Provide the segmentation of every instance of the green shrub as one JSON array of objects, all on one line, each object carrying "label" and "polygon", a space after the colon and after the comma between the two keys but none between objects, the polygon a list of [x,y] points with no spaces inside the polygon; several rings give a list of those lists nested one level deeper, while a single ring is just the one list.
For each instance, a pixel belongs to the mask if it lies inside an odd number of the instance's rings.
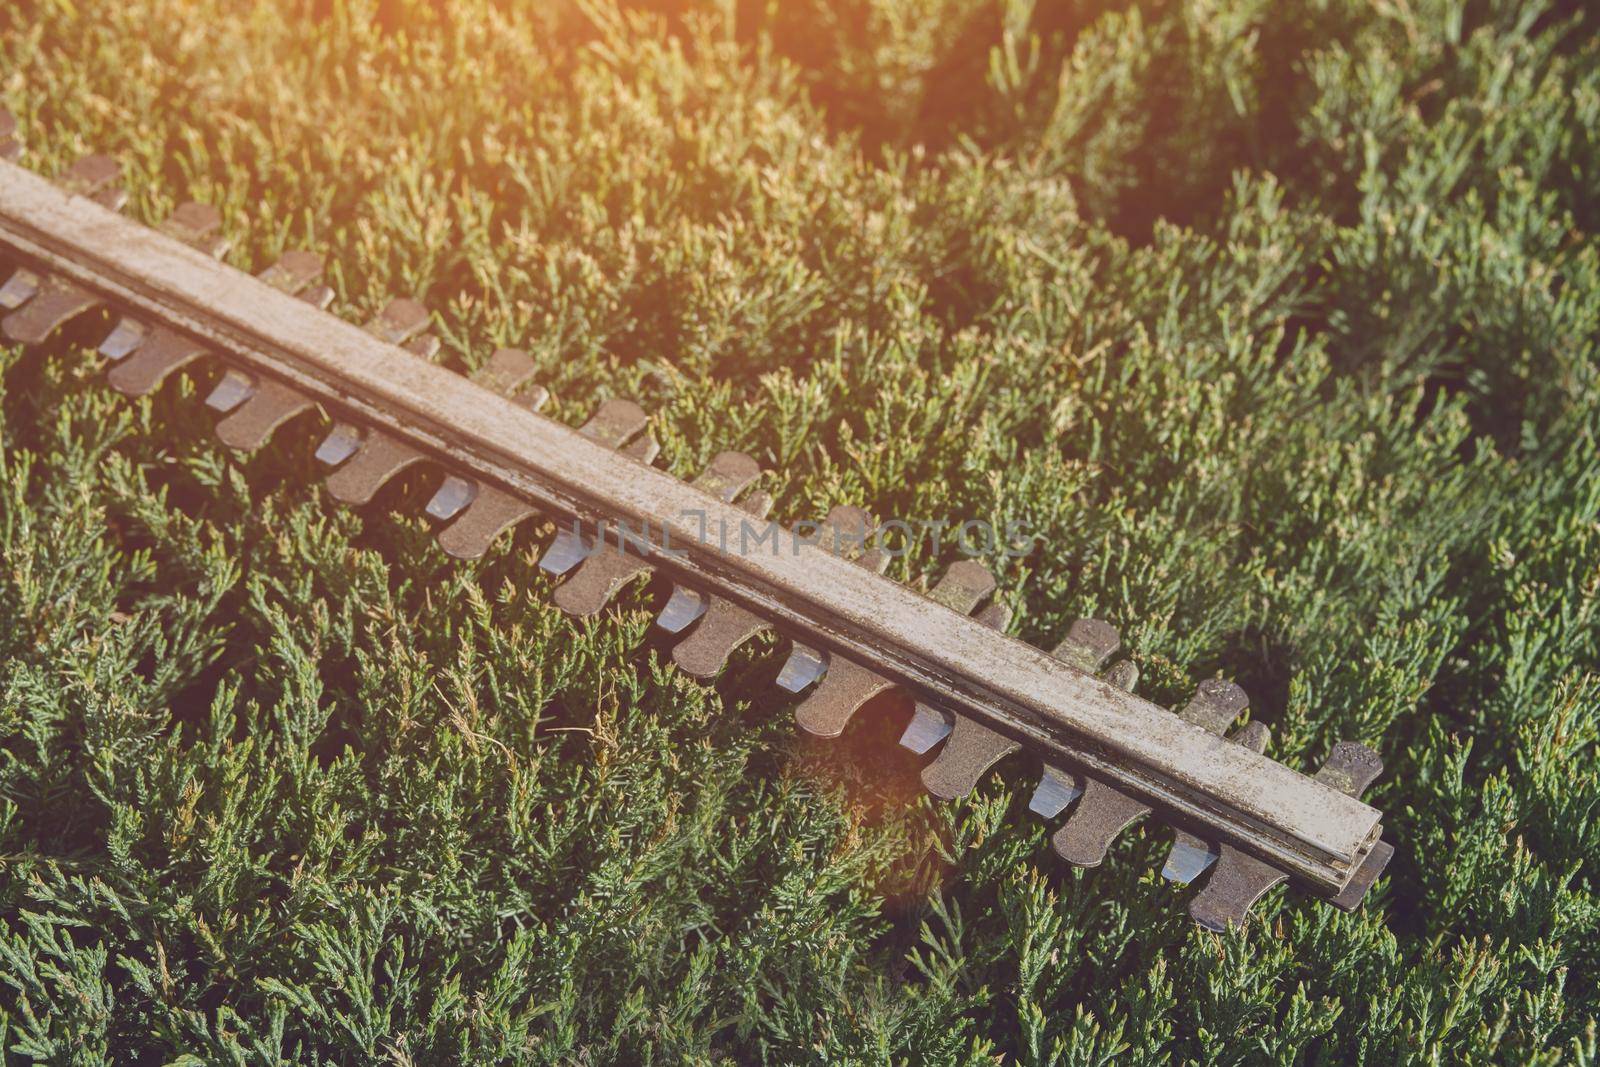
[{"label": "green shrub", "polygon": [[[1599,628],[1600,48],[1579,5],[1460,0],[1036,4],[1026,0],[837,0],[774,4],[367,0],[18,0],[0,11],[0,100],[20,117],[33,168],[52,174],[89,149],[118,155],[141,220],[191,196],[223,207],[241,268],[300,244],[328,254],[338,313],[360,320],[393,294],[420,295],[437,310],[445,363],[467,370],[504,343],[530,350],[569,422],[616,394],[651,407],[668,468],[688,476],[722,447],[761,458],[783,519],[813,518],[846,501],[891,514],[1024,523],[1040,540],[1026,560],[993,559],[1022,637],[1045,645],[1081,614],[1120,625],[1151,697],[1172,705],[1219,671],[1244,683],[1282,761],[1309,767],[1340,737],[1376,744],[1388,767],[1372,793],[1400,855],[1358,914],[1275,890],[1241,934],[1200,933],[1157,871],[1165,830],[1127,833],[1102,869],[1061,871],[1025,806],[1033,769],[1017,759],[962,803],[929,803],[885,713],[834,746],[801,741],[752,655],[711,689],[665,667],[642,589],[595,624],[561,617],[534,562],[547,531],[526,529],[475,566],[448,566],[418,514],[421,476],[358,512],[335,510],[317,485],[309,422],[247,459],[214,444],[192,380],[131,404],[101,387],[91,323],[42,350],[0,352],[0,1048],[46,1062],[1048,1063],[1325,1061],[1596,1062],[1600,998]],[[928,581],[955,553],[927,545],[896,565],[898,579]]]}]

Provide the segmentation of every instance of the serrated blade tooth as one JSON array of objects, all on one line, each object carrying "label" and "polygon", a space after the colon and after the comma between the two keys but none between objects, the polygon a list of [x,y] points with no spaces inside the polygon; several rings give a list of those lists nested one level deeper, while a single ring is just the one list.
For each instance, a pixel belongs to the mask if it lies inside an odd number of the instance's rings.
[{"label": "serrated blade tooth", "polygon": [[67,192],[88,198],[112,211],[119,211],[126,203],[127,195],[121,184],[121,167],[114,158],[106,155],[95,154],[80,158],[57,180],[57,184]]},{"label": "serrated blade tooth", "polygon": [[158,230],[180,241],[213,258],[222,256],[230,246],[229,240],[217,232],[222,227],[222,216],[214,206],[191,201],[179,205],[169,217],[159,225]]},{"label": "serrated blade tooth", "polygon": [[1211,875],[1204,887],[1190,903],[1190,915],[1203,928],[1222,933],[1230,926],[1242,925],[1251,907],[1269,890],[1286,879],[1286,875],[1268,864],[1227,844],[1223,844]]},{"label": "serrated blade tooth", "polygon": [[158,326],[150,330],[137,350],[109,370],[107,381],[114,389],[128,397],[142,396],[157,390],[171,373],[207,354],[208,350],[200,343],[166,327]]},{"label": "serrated blade tooth", "polygon": [[440,339],[437,335],[430,333],[425,333],[399,346],[406,352],[425,360],[432,360],[440,350],[442,346]]},{"label": "serrated blade tooth", "polygon": [[379,313],[364,325],[365,331],[380,340],[398,346],[416,337],[427,325],[430,319],[430,313],[424,305],[408,298],[397,298],[389,301]]},{"label": "serrated blade tooth", "polygon": [[326,480],[327,489],[336,500],[349,505],[357,506],[367,504],[390,481],[408,468],[422,461],[423,453],[387,434],[376,430],[368,433],[354,456],[332,473]]},{"label": "serrated blade tooth", "polygon": [[[971,613],[995,588],[995,581],[991,573],[980,564],[969,560],[952,565],[929,595],[931,599],[962,614]],[[919,703],[914,707],[912,719],[900,739],[900,745],[922,755],[950,734],[955,719],[935,709]],[[978,618],[987,625],[1002,629],[1008,621],[1008,611],[999,605],[990,605]],[[922,772],[925,784],[930,782],[929,771],[939,764],[937,760]],[[945,772],[935,771],[932,781],[942,781]],[[929,789],[942,796],[931,784]]]},{"label": "serrated blade tooth", "polygon": [[204,401],[207,407],[219,413],[227,413],[235,410],[253,395],[256,390],[255,380],[245,373],[230,368],[224,372]]},{"label": "serrated blade tooth", "polygon": [[124,316],[118,320],[111,331],[98,347],[97,351],[108,359],[119,362],[140,347],[145,340],[148,332],[142,324]]},{"label": "serrated blade tooth", "polygon": [[[654,568],[648,560],[608,541],[602,541],[568,580],[558,587],[553,598],[556,605],[570,614],[586,617],[599,613],[632,580],[650,573]],[[617,535],[630,538],[636,535]]]},{"label": "serrated blade tooth", "polygon": [[553,576],[562,576],[589,557],[594,548],[595,540],[581,531],[575,521],[572,525],[559,527],[555,538],[540,560],[539,567]]},{"label": "serrated blade tooth", "polygon": [[217,424],[215,431],[222,443],[237,450],[249,452],[262,447],[277,429],[290,419],[314,407],[316,403],[304,394],[276,380],[265,380],[258,383],[252,395]]},{"label": "serrated blade tooth", "polygon": [[800,728],[818,737],[839,737],[857,710],[870,699],[892,688],[892,682],[848,660],[835,656],[830,658],[827,671],[815,691],[796,708],[796,718]]},{"label": "serrated blade tooth", "polygon": [[1395,851],[1393,846],[1380,840],[1371,850],[1355,874],[1340,893],[1330,898],[1330,902],[1345,911],[1352,911],[1359,907],[1364,896],[1392,859]]},{"label": "serrated blade tooth", "polygon": [[[604,402],[594,415],[581,427],[579,432],[609,447],[620,449],[645,430],[649,418],[640,407],[631,401],[615,399]],[[540,559],[540,568],[553,576],[565,575],[591,557],[599,546],[599,536],[582,531],[575,521],[571,526],[560,526],[553,542]],[[637,439],[630,450],[624,449],[623,453],[646,463],[652,462],[659,448],[653,437],[646,435]],[[541,406],[548,397],[548,392],[538,388],[533,397]]]},{"label": "serrated blade tooth", "polygon": [[612,531],[613,542],[600,535],[587,556],[576,568],[572,575],[556,589],[553,600],[560,609],[579,617],[587,617],[599,613],[628,583],[653,571],[653,564],[638,552],[643,551],[646,531],[633,531],[619,523]]},{"label": "serrated blade tooth", "polygon": [[1020,743],[967,716],[957,715],[949,738],[935,760],[922,770],[921,777],[924,785],[934,796],[947,800],[965,796],[973,790],[979,780],[1001,760],[1020,749]]},{"label": "serrated blade tooth", "polygon": [[506,530],[536,513],[532,506],[501,490],[490,486],[479,486],[475,496],[464,512],[436,535],[439,545],[448,554],[456,558],[475,559],[484,555],[496,537]]},{"label": "serrated blade tooth", "polygon": [[917,755],[925,754],[951,734],[953,726],[952,718],[926,705],[919,703],[914,706],[912,716],[897,743]]},{"label": "serrated blade tooth", "polygon": [[[1231,926],[1242,926],[1250,909],[1266,892],[1286,879],[1286,873],[1224,842],[1209,880],[1190,902],[1190,915],[1203,927],[1220,933]],[[1382,761],[1374,750],[1359,743],[1339,742],[1314,777],[1317,781],[1352,796],[1358,796],[1382,771]],[[1366,889],[1357,882],[1362,877],[1370,885],[1389,858],[1384,854],[1374,855],[1384,843],[1378,841],[1338,897],[1351,907],[1360,899],[1358,894],[1351,903],[1349,894]]]},{"label": "serrated blade tooth", "polygon": [[636,439],[619,449],[619,453],[626,457],[648,465],[658,456],[660,449],[659,441],[651,435],[647,434]]},{"label": "serrated blade tooth", "polygon": [[[653,566],[642,556],[629,554],[628,549],[602,539],[568,579],[555,590],[554,601],[559,608],[578,617],[588,617],[598,613],[631,581],[652,572]],[[614,536],[625,541],[639,535],[619,532]]]},{"label": "serrated blade tooth", "polygon": [[20,307],[37,294],[43,283],[39,275],[26,269],[17,269],[0,288],[0,309],[13,310]]},{"label": "serrated blade tooth", "polygon": [[[1213,864],[1220,855],[1220,846],[1204,840],[1182,829],[1175,831],[1173,843],[1161,872],[1164,879],[1180,884],[1188,884],[1197,878]],[[1240,728],[1230,738],[1231,742],[1245,746],[1258,753],[1264,752],[1269,738],[1269,730],[1260,722],[1252,722]]]},{"label": "serrated blade tooth", "polygon": [[1213,850],[1203,840],[1179,830],[1161,870],[1163,879],[1179,884],[1188,884],[1205,872],[1215,861],[1220,854],[1220,847]]},{"label": "serrated blade tooth", "polygon": [[471,375],[472,381],[504,396],[511,397],[520,391],[524,394],[519,398],[526,408],[537,411],[547,403],[550,393],[541,386],[527,387],[537,370],[537,365],[524,350],[513,348],[500,348],[495,351],[486,363]]},{"label": "serrated blade tooth", "polygon": [[1248,707],[1248,697],[1244,690],[1235,683],[1222,679],[1206,679],[1199,683],[1195,695],[1179,714],[1184,720],[1217,735],[1223,734],[1231,723]]},{"label": "serrated blade tooth", "polygon": [[879,574],[885,573],[892,558],[886,549],[874,548],[868,550],[854,561],[858,565]]},{"label": "serrated blade tooth", "polygon": [[691,676],[702,680],[716,677],[724,668],[728,659],[737,648],[770,628],[767,622],[745,609],[719,597],[713,597],[704,617],[690,636],[674,648],[672,657],[675,664]]},{"label": "serrated blade tooth", "polygon": [[1356,798],[1382,773],[1383,765],[1381,758],[1375,750],[1366,745],[1357,742],[1341,741],[1335,745],[1329,757],[1313,777],[1318,781]]},{"label": "serrated blade tooth", "polygon": [[365,436],[362,430],[354,424],[339,421],[330,430],[315,452],[315,458],[326,466],[335,467],[354,455],[361,446]]},{"label": "serrated blade tooth", "polygon": [[580,428],[579,432],[611,448],[618,449],[644,431],[648,424],[648,417],[641,407],[632,401],[621,399],[612,399],[604,402],[592,417]]},{"label": "serrated blade tooth", "polygon": [[993,629],[1003,630],[1009,625],[1011,614],[1009,607],[999,602],[994,602],[987,605],[975,615],[976,620],[983,625]]},{"label": "serrated blade tooth", "polygon": [[1076,866],[1092,867],[1101,863],[1110,844],[1118,834],[1149,813],[1150,807],[1094,779],[1087,779],[1081,800],[1066,822],[1052,837],[1052,847],[1062,858]]},{"label": "serrated blade tooth", "polygon": [[478,487],[476,483],[456,475],[446,475],[426,506],[425,511],[432,518],[439,521],[449,521],[470,505],[477,495]]},{"label": "serrated blade tooth", "polygon": [[127,203],[129,197],[126,189],[118,183],[92,195],[89,199],[111,211],[121,211]]},{"label": "serrated blade tooth", "polygon": [[[522,403],[528,410],[537,411],[549,402],[550,392],[542,386],[524,387],[533,376],[535,364],[522,349],[496,349],[485,364],[472,374],[472,381],[507,397],[523,389]],[[477,498],[478,486],[460,475],[449,474],[427,502],[427,513],[442,523],[457,516]],[[467,540],[469,531],[463,530],[450,543],[462,550],[476,550]],[[490,540],[506,528],[533,514],[533,509],[528,509],[528,513],[501,526],[490,534]],[[516,509],[498,504],[498,515],[513,515]],[[488,542],[484,542],[478,556],[488,549]]]},{"label": "serrated blade tooth", "polygon": [[1072,623],[1065,637],[1051,653],[1054,657],[1089,673],[1096,673],[1102,669],[1106,661],[1121,648],[1121,638],[1117,628],[1101,620],[1092,618],[1079,618]]},{"label": "serrated blade tooth", "polygon": [[1110,685],[1128,692],[1132,692],[1137,684],[1139,677],[1138,665],[1131,660],[1121,660],[1102,673],[1101,678]]},{"label": "serrated blade tooth", "polygon": [[1083,794],[1083,790],[1075,776],[1056,767],[1047,765],[1043,770],[1040,781],[1030,800],[1029,809],[1043,818],[1053,818]]},{"label": "serrated blade tooth", "polygon": [[867,550],[868,542],[876,528],[876,524],[869,512],[853,505],[834,506],[814,533],[813,541],[819,547],[833,555],[848,559],[859,559]]},{"label": "serrated blade tooth", "polygon": [[278,260],[257,275],[258,279],[287,294],[296,295],[305,292],[319,280],[323,271],[323,262],[321,256],[307,250],[291,250],[285,252]]},{"label": "serrated blade tooth", "polygon": [[47,277],[33,296],[3,320],[3,331],[11,340],[25,344],[36,344],[45,340],[58,328],[74,318],[100,305],[100,298],[71,282],[55,277]]},{"label": "serrated blade tooth", "polygon": [[961,614],[970,614],[995,588],[996,582],[992,574],[981,564],[972,560],[963,560],[952,565],[929,594],[929,598]]},{"label": "serrated blade tooth", "polygon": [[743,453],[734,451],[724,451],[715,456],[702,474],[693,481],[694,487],[726,503],[731,503],[742,491],[750,486],[761,474],[759,463],[751,457]]},{"label": "serrated blade tooth", "polygon": [[[675,634],[682,632],[705,614],[709,607],[710,597],[681,585],[676,585],[669,598],[656,620],[656,625],[667,632]],[[557,545],[553,544],[546,558],[555,553]],[[562,531],[563,535],[571,536],[566,531]],[[545,562],[541,559],[541,568]]]},{"label": "serrated blade tooth", "polygon": [[778,686],[788,692],[795,694],[802,692],[827,673],[829,665],[826,653],[805,645],[796,643],[792,648],[776,680]]}]

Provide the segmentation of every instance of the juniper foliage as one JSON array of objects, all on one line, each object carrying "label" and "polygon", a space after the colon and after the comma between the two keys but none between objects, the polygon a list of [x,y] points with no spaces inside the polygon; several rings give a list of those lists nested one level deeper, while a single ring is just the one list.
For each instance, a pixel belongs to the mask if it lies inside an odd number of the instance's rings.
[{"label": "juniper foliage", "polygon": [[[802,0],[787,4],[557,2],[16,0],[0,10],[0,100],[19,116],[34,168],[52,174],[87,149],[116,153],[144,221],[191,196],[223,207],[241,268],[300,244],[329,254],[339,313],[358,320],[398,293],[435,306],[448,365],[470,369],[502,343],[528,348],[570,422],[613,394],[649,405],[671,470],[688,475],[722,447],[759,456],[782,518],[812,518],[845,501],[891,515],[1025,524],[1039,543],[1023,561],[992,554],[1021,637],[1043,644],[1088,613],[1121,625],[1151,697],[1172,705],[1219,671],[1244,683],[1282,761],[1311,768],[1340,737],[1376,744],[1389,768],[1374,790],[1400,854],[1361,912],[1351,915],[1275,890],[1241,934],[1201,934],[1156,872],[1165,832],[1130,832],[1101,870],[1061,871],[1026,808],[1030,768],[1018,759],[960,804],[928,803],[892,740],[906,708],[879,707],[836,746],[799,742],[754,653],[709,688],[667,669],[640,588],[595,624],[561,618],[534,563],[548,530],[526,529],[476,566],[447,565],[417,513],[421,475],[359,512],[335,510],[317,486],[308,422],[249,459],[214,444],[192,379],[130,404],[100,387],[90,322],[43,351],[0,351],[0,1046],[17,1062],[777,1063],[1574,1062],[1600,1060],[1599,473],[1595,394],[1600,311],[1600,48],[1581,6],[1510,0],[1140,0]],[[925,583],[955,549],[922,542],[894,576]]]}]

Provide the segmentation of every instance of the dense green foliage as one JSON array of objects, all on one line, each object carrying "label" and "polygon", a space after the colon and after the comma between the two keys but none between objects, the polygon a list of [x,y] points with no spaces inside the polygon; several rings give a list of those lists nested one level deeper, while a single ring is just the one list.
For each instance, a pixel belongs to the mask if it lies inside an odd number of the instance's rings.
[{"label": "dense green foliage", "polygon": [[[891,745],[904,707],[877,708],[839,745],[800,742],[757,654],[708,689],[665,667],[642,587],[595,625],[565,620],[533,564],[549,530],[525,529],[476,567],[448,565],[416,511],[433,475],[419,475],[359,512],[334,510],[317,484],[309,421],[249,459],[214,444],[192,379],[130,404],[101,387],[91,322],[43,350],[0,349],[0,1041],[12,1056],[58,1062],[1017,1063],[1596,1060],[1600,973],[1599,629],[1600,48],[1577,9],[1498,0],[1088,2],[848,0],[616,10],[604,0],[259,4],[238,0],[14,0],[0,9],[0,101],[19,115],[34,168],[51,174],[88,149],[118,154],[141,219],[189,195],[224,207],[240,267],[300,244],[329,254],[340,314],[357,320],[402,292],[430,300],[453,367],[512,343],[532,351],[571,422],[607,395],[636,395],[654,411],[667,465],[685,475],[726,446],[759,456],[783,518],[815,517],[841,501],[900,516],[1025,522],[1040,542],[1024,561],[995,560],[1021,636],[1044,645],[1086,613],[1121,625],[1151,697],[1172,705],[1217,672],[1244,683],[1282,761],[1308,768],[1340,737],[1378,745],[1389,768],[1373,792],[1400,855],[1359,914],[1275,890],[1244,932],[1220,939],[1192,928],[1180,893],[1156,877],[1167,831],[1130,832],[1100,870],[1062,871],[1025,806],[1034,769],[1017,759],[961,804],[918,797],[915,760]],[[896,576],[925,582],[956,550],[922,544]]]}]

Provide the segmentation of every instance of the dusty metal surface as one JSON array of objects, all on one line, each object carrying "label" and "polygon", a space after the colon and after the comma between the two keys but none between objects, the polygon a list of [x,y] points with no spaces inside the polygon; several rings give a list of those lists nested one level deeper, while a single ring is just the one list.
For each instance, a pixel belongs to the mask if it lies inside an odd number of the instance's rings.
[{"label": "dusty metal surface", "polygon": [[[445,522],[438,539],[450,555],[478,556],[508,527],[535,514],[560,523],[625,523],[626,544],[596,544],[576,528],[559,534],[541,564],[565,579],[555,603],[576,615],[599,612],[628,581],[657,570],[676,584],[659,622],[684,637],[674,660],[696,677],[713,678],[738,644],[772,629],[795,642],[779,685],[807,695],[796,713],[803,728],[835,734],[871,695],[901,686],[918,704],[903,744],[923,753],[942,745],[923,777],[936,796],[961,796],[1002,757],[1023,748],[1045,765],[1033,810],[1051,818],[1081,796],[1053,843],[1072,863],[1095,864],[1118,831],[1153,812],[1181,829],[1169,867],[1181,872],[1215,866],[1212,883],[1256,886],[1269,871],[1330,899],[1373,877],[1380,818],[1334,770],[1308,778],[1223,735],[1246,701],[1229,683],[1206,683],[1181,717],[1131,693],[1136,674],[1127,660],[1097,674],[1119,645],[1113,627],[1082,619],[1052,655],[1009,638],[995,606],[983,607],[995,583],[976,563],[957,563],[928,598],[880,576],[882,559],[779,529],[753,548],[738,536],[771,502],[748,488],[761,471],[750,457],[725,452],[691,485],[647,465],[657,451],[643,412],[626,401],[610,401],[580,430],[535,413],[546,394],[529,384],[531,361],[505,349],[472,381],[409,354],[438,343],[423,335],[425,309],[400,300],[363,329],[326,313],[315,258],[293,252],[255,277],[218,263],[214,224],[192,207],[162,233],[118,216],[103,164],[69,189],[0,161],[0,248],[28,278],[10,289],[4,335],[33,343],[75,316],[105,305],[124,315],[101,350],[116,361],[112,384],[129,393],[144,393],[193,359],[220,359],[228,369],[207,402],[223,414],[218,437],[236,449],[260,448],[289,418],[316,408],[335,422],[317,454],[333,468],[329,490],[339,501],[364,502],[401,470],[425,462],[446,474],[427,512]],[[1205,921],[1244,909],[1219,906],[1201,890]],[[837,523],[866,516],[845,508],[831,516]]]}]

